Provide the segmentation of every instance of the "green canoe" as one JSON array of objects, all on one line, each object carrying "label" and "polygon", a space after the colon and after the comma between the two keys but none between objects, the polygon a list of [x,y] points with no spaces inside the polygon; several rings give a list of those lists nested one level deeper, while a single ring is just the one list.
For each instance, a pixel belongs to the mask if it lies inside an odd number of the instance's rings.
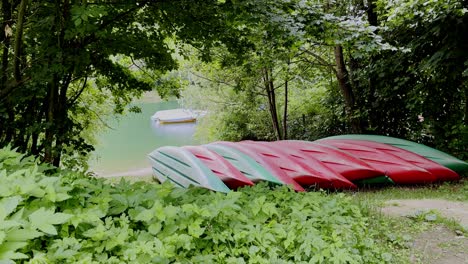
[{"label": "green canoe", "polygon": [[270,172],[254,160],[254,159],[238,150],[230,147],[219,144],[209,144],[203,146],[210,150],[216,152],[224,158],[240,171],[248,178],[253,182],[265,181],[280,185],[285,184],[270,173]]},{"label": "green canoe", "polygon": [[377,135],[353,134],[348,134],[344,135],[332,136],[325,139],[345,139],[362,140],[373,141],[387,144],[407,150],[420,155],[424,157],[440,164],[454,171],[461,173],[468,172],[468,163],[454,157],[448,154],[430,147],[421,144],[406,140],[397,138]]},{"label": "green canoe", "polygon": [[160,182],[170,181],[170,182],[179,187],[186,188],[192,185],[205,188],[216,191],[226,193],[230,191],[230,190],[216,175],[188,150],[179,147],[165,146],[157,149],[150,153],[148,157],[151,163],[153,172]]}]

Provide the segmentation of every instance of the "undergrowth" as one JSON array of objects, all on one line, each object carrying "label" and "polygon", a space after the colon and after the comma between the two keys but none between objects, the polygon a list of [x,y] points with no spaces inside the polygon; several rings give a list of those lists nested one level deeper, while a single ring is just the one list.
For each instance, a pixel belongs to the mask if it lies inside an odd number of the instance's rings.
[{"label": "undergrowth", "polygon": [[285,187],[280,187],[273,189],[261,184],[225,194],[196,189],[174,189],[171,185],[142,182],[130,183],[124,180],[112,185],[102,179],[90,178],[78,173],[61,170],[52,175],[44,175],[44,167],[40,166],[31,158],[25,157],[8,149],[1,149],[0,154],[0,263],[173,263],[394,263],[405,262],[405,257],[398,250],[405,250],[405,245],[399,237],[392,237],[391,225],[374,215],[369,208],[358,203],[351,197],[344,194],[327,194],[323,192],[297,193]]}]

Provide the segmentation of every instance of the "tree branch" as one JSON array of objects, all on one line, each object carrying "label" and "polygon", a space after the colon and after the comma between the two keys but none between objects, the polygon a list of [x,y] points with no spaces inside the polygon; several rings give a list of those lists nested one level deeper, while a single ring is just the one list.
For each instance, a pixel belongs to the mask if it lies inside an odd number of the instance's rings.
[{"label": "tree branch", "polygon": [[86,88],[87,82],[87,78],[86,76],[83,82],[83,84],[81,88],[70,101],[69,106],[69,107],[73,106],[81,95],[85,88]]},{"label": "tree branch", "polygon": [[236,86],[226,82],[225,81],[215,80],[208,78],[202,75],[197,74],[194,72],[190,71],[190,73],[202,79],[215,83],[219,84],[223,84],[232,88],[236,88]]},{"label": "tree branch", "polygon": [[[304,49],[305,52],[313,57],[320,62],[320,63],[329,68],[336,74],[337,72],[335,68],[335,65],[329,63],[324,59],[318,55],[313,52],[309,50],[306,50]],[[307,60],[306,57],[305,59]]]}]

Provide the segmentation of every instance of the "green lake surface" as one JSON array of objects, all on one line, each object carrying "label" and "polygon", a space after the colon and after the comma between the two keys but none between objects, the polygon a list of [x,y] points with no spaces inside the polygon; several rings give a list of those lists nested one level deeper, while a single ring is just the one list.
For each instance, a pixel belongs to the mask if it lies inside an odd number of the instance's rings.
[{"label": "green lake surface", "polygon": [[109,129],[101,134],[98,138],[98,143],[91,159],[91,170],[100,176],[143,176],[151,174],[151,167],[147,157],[148,153],[161,146],[174,146],[193,145],[197,143],[193,136],[194,134],[196,123],[192,123],[170,124],[160,125],[150,118],[156,111],[179,108],[179,104],[172,102],[142,103],[135,103],[131,105],[141,107],[141,113],[128,113],[118,119],[112,120],[107,123],[114,129]]}]

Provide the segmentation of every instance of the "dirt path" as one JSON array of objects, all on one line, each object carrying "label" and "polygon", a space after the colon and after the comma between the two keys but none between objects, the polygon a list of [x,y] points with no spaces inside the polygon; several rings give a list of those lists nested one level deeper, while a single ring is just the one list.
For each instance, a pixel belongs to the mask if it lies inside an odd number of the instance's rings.
[{"label": "dirt path", "polygon": [[386,206],[382,208],[382,212],[389,215],[398,216],[403,216],[414,215],[416,212],[421,211],[438,210],[445,218],[452,218],[460,222],[461,225],[468,229],[468,203],[464,202],[457,202],[444,200],[434,199],[423,199],[421,200],[391,200],[386,202]]},{"label": "dirt path", "polygon": [[[414,238],[411,260],[412,263],[447,264],[468,264],[468,238],[454,232],[443,226],[437,226],[432,230],[423,232]],[[464,227],[468,230],[468,203],[464,202],[454,202],[445,200],[431,199],[423,199],[421,200],[391,200],[386,202],[386,206],[382,207],[382,212],[387,215],[404,217],[414,215],[422,211],[437,210],[443,217],[454,219],[460,223]]]}]

